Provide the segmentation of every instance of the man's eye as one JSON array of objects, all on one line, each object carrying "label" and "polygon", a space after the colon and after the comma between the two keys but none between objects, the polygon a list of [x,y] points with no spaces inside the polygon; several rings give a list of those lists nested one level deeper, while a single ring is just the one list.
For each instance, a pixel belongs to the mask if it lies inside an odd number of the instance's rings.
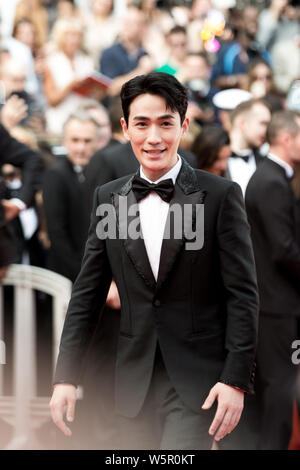
[{"label": "man's eye", "polygon": [[167,121],[166,121],[161,124],[165,127],[169,127],[173,125],[169,122]]},{"label": "man's eye", "polygon": [[136,125],[139,127],[145,127],[146,125],[146,123],[144,122],[138,122]]}]

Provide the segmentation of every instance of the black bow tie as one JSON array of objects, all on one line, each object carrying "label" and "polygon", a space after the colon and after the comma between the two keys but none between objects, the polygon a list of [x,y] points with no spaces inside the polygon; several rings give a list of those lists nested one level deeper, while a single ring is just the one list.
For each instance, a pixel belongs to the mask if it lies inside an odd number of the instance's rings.
[{"label": "black bow tie", "polygon": [[247,164],[251,155],[252,157],[253,153],[251,152],[249,152],[249,153],[245,155],[241,155],[234,152],[232,152],[231,157],[236,158],[240,158],[246,162]]},{"label": "black bow tie", "polygon": [[147,196],[151,191],[155,191],[165,202],[169,202],[171,200],[174,190],[174,186],[173,182],[171,178],[164,180],[156,184],[150,183],[144,179],[136,175],[132,181],[132,189],[138,202]]}]

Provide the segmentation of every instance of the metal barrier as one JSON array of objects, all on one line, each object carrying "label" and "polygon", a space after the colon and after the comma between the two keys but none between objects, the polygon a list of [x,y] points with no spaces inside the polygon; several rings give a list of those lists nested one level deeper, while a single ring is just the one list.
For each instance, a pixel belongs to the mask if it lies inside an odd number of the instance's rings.
[{"label": "metal barrier", "polygon": [[49,404],[50,397],[37,397],[36,380],[35,327],[35,313],[34,290],[40,291],[53,297],[53,364],[56,364],[61,333],[68,304],[71,294],[72,282],[64,277],[48,270],[26,265],[11,265],[3,281],[3,285],[14,286],[14,332],[13,343],[14,347],[13,378],[13,396],[3,396],[3,370],[5,359],[4,335],[3,290],[0,286],[0,335],[2,358],[0,362],[0,417],[13,426],[14,430],[13,437],[5,449],[9,450],[16,449],[26,449],[31,445],[34,434],[34,428],[39,424],[48,419],[50,415]]}]

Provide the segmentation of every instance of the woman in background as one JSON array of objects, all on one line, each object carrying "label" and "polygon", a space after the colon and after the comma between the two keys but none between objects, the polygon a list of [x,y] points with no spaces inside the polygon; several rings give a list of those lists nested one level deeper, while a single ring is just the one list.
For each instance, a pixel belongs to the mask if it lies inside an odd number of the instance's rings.
[{"label": "woman in background", "polygon": [[247,76],[247,90],[252,94],[254,98],[261,99],[268,102],[272,113],[283,109],[283,105],[284,101],[277,90],[274,82],[274,78],[272,69],[269,64],[262,59],[258,59],[253,62],[249,68]]},{"label": "woman in background", "polygon": [[230,141],[228,133],[220,126],[212,125],[203,127],[200,133],[195,139],[193,144],[191,150],[195,155],[197,160],[197,168],[201,169],[220,176],[224,176],[227,168],[227,160],[231,153],[230,146]]},{"label": "woman in background", "polygon": [[50,106],[46,112],[47,130],[49,133],[60,136],[62,132],[63,125],[70,114],[76,110],[84,98],[75,92],[76,88],[81,84],[86,77],[94,71],[94,65],[92,59],[81,51],[83,35],[83,27],[81,21],[76,18],[60,19],[54,24],[52,35],[55,48],[46,59],[46,64],[44,72],[44,92]]},{"label": "woman in background", "polygon": [[90,0],[92,12],[88,15],[86,15],[85,22],[84,45],[85,48],[94,61],[95,68],[99,67],[99,61],[102,51],[112,45],[116,39],[120,28],[120,21],[113,13],[113,8],[114,4],[113,0]]},{"label": "woman in background", "polygon": [[37,42],[40,47],[44,45],[47,40],[48,36],[48,14],[46,9],[43,4],[43,0],[22,0],[17,4],[16,9],[14,23],[14,28],[22,18],[22,20],[26,19],[31,21],[35,29],[35,33],[37,37]]}]

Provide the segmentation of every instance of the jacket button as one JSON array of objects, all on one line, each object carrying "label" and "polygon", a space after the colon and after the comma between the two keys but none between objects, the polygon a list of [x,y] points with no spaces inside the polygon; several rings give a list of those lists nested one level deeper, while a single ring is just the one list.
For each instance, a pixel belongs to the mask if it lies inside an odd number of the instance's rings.
[{"label": "jacket button", "polygon": [[160,300],[156,299],[154,302],[154,306],[157,307],[159,307],[161,304]]}]

